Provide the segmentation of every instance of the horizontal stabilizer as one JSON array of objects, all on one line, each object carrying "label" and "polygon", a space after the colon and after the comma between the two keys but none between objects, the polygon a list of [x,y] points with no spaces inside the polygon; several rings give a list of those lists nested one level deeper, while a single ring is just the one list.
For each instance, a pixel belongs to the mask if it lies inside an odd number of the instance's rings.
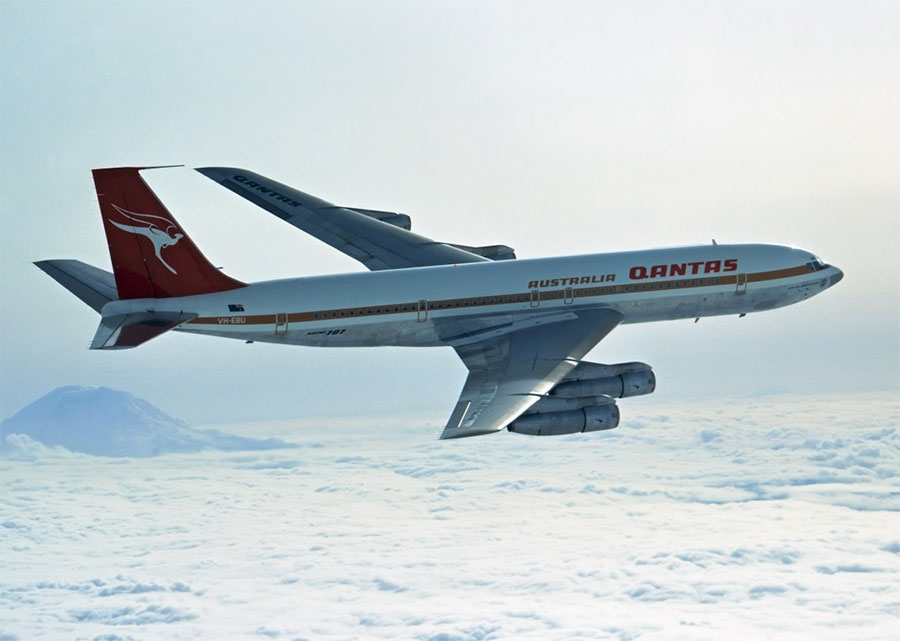
[{"label": "horizontal stabilizer", "polygon": [[115,280],[113,274],[77,260],[59,259],[34,262],[34,264],[92,308],[99,313],[107,303],[118,298]]},{"label": "horizontal stabilizer", "polygon": [[141,312],[143,313],[123,314],[104,317],[101,321],[91,345],[91,349],[124,349],[138,346],[184,323],[197,317],[197,313],[163,312]]}]

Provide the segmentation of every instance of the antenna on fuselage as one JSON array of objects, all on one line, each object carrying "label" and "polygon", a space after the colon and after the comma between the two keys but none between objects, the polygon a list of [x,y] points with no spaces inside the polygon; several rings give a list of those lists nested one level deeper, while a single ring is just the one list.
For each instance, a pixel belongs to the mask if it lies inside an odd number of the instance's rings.
[{"label": "antenna on fuselage", "polygon": [[712,239],[712,243],[715,247],[717,244],[717,243],[715,239],[715,238]]}]

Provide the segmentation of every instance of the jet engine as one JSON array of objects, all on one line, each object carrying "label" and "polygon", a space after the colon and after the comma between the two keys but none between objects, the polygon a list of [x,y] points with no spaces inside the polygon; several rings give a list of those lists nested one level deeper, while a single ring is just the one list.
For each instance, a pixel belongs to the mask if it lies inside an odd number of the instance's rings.
[{"label": "jet engine", "polygon": [[411,230],[411,219],[408,215],[399,213],[357,208],[346,208],[383,222],[400,228],[408,231]]},{"label": "jet engine", "polygon": [[470,246],[451,243],[444,243],[451,246],[495,261],[504,260],[513,260],[517,258],[514,249],[506,245]]},{"label": "jet engine", "polygon": [[650,394],[655,390],[656,379],[651,367],[643,363],[629,363],[610,365],[582,362],[567,376],[550,391],[549,395],[567,398],[575,398],[602,395],[618,398],[622,398]]},{"label": "jet engine", "polygon": [[510,424],[507,429],[512,432],[531,435],[559,435],[612,429],[618,426],[620,417],[614,398],[621,398],[649,394],[655,390],[655,376],[650,365],[635,362],[610,365],[586,362],[581,362],[546,395],[541,397],[529,410]]},{"label": "jet engine", "polygon": [[558,435],[605,430],[615,428],[619,422],[619,412],[617,406],[611,402],[605,405],[584,407],[583,409],[541,413],[528,413],[521,416],[508,426],[508,431],[530,435]]}]

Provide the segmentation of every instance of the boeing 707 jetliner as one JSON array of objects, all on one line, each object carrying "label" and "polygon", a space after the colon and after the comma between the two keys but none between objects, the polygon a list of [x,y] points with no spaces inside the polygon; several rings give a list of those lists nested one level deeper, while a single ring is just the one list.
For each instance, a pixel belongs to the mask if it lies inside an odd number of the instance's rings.
[{"label": "boeing 707 jetliner", "polygon": [[170,330],[244,340],[308,346],[451,346],[470,370],[441,438],[473,436],[502,430],[533,435],[554,435],[610,429],[618,426],[619,412],[614,399],[652,393],[657,382],[651,367],[645,363],[598,364],[583,359],[617,325],[765,311],[803,301],[838,283],[844,274],[808,251],[784,246],[756,244],[710,245],[521,260],[509,246],[474,247],[440,242],[412,233],[410,218],[403,214],[337,206],[241,168],[209,167],[197,171],[276,216],[363,263],[370,271],[245,284],[212,266],[139,175],[142,167],[95,169],[93,175],[112,263],[112,273],[74,260],[46,260],[35,264],[102,315],[90,349],[133,348]]}]

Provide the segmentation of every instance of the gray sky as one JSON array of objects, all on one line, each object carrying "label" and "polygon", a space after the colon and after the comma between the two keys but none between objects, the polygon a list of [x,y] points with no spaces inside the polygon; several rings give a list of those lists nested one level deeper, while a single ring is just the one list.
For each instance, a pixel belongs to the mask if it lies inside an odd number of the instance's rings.
[{"label": "gray sky", "polygon": [[[0,213],[3,223],[0,281],[0,417],[7,417],[58,384],[105,385],[130,391],[191,422],[284,418],[314,414],[425,411],[448,415],[463,383],[465,369],[450,349],[315,350],[171,334],[135,350],[112,353],[87,351],[98,317],[29,263],[45,258],[76,258],[109,268],[90,172],[95,166],[181,164],[243,166],[339,204],[401,211],[413,215],[413,229],[434,238],[470,244],[507,243],[528,257],[710,242],[773,242],[807,247],[847,272],[840,286],[802,305],[753,316],[621,327],[590,354],[595,361],[646,360],[657,370],[660,397],[897,389],[900,345],[900,179],[900,5],[894,2],[562,2],[46,3],[0,1]],[[363,269],[360,265],[186,169],[153,172],[147,179],[211,261],[243,280]]]}]

